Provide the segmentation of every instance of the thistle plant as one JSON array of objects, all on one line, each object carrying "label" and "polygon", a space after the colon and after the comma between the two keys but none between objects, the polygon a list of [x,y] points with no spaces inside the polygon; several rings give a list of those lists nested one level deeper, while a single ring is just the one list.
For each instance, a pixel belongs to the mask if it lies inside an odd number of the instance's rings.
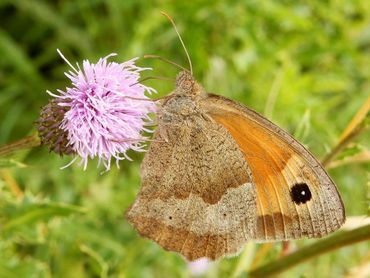
[{"label": "thistle plant", "polygon": [[143,151],[146,138],[142,136],[143,131],[150,132],[145,126],[153,121],[149,114],[155,112],[156,105],[146,96],[156,92],[155,90],[140,83],[140,72],[150,68],[142,68],[135,65],[136,58],[122,63],[108,62],[108,59],[117,54],[111,54],[98,60],[96,64],[92,63],[87,60],[83,61],[82,68],[78,65],[74,66],[58,51],[61,56],[71,69],[64,74],[70,79],[72,86],[62,90],[57,90],[58,94],[47,91],[53,98],[41,111],[40,118],[37,122],[37,128],[42,144],[48,146],[50,150],[61,155],[75,154],[74,162],[79,156],[85,170],[89,159],[98,158],[103,163],[106,170],[110,169],[112,159],[119,161],[123,159],[130,159],[127,154],[129,149],[139,152]]}]

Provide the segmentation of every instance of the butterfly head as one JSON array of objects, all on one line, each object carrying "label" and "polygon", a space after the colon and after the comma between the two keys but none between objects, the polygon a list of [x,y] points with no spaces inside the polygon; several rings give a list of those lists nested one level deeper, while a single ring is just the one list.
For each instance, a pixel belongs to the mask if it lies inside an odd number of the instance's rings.
[{"label": "butterfly head", "polygon": [[177,95],[195,96],[199,95],[204,91],[202,87],[194,78],[189,71],[182,71],[177,75],[176,80],[176,88],[174,92]]},{"label": "butterfly head", "polygon": [[161,104],[161,114],[160,118],[164,121],[173,123],[177,121],[182,122],[184,121],[184,119],[194,114],[199,113],[198,101],[203,98],[207,96],[207,94],[203,88],[194,78],[190,72],[184,70],[179,73],[176,78],[176,87],[174,91],[170,94],[164,98]]}]

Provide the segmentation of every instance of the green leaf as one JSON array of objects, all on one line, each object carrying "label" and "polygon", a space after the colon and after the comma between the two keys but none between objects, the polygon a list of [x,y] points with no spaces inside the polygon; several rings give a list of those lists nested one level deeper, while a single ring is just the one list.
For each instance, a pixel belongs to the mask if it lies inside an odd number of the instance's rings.
[{"label": "green leaf", "polygon": [[354,144],[352,145],[351,145],[345,149],[337,156],[337,160],[341,160],[346,158],[349,157],[353,156],[365,150],[366,149],[362,146],[358,144]]},{"label": "green leaf", "polygon": [[27,165],[21,162],[17,161],[13,159],[8,159],[0,158],[0,168],[13,168],[11,167],[23,168],[27,166]]},{"label": "green leaf", "polygon": [[101,278],[105,278],[108,277],[108,273],[109,267],[107,263],[106,263],[101,255],[88,246],[83,244],[80,245],[80,250],[91,258],[93,262],[93,264],[97,270],[98,273]]},{"label": "green leaf", "polygon": [[68,216],[75,213],[85,213],[86,211],[84,208],[72,205],[60,203],[48,203],[46,204],[34,204],[27,207],[27,210],[23,210],[19,213],[17,213],[15,217],[13,216],[9,221],[4,223],[2,228],[2,232],[8,232],[22,226],[27,225],[43,220],[48,220],[53,217],[60,216]]}]

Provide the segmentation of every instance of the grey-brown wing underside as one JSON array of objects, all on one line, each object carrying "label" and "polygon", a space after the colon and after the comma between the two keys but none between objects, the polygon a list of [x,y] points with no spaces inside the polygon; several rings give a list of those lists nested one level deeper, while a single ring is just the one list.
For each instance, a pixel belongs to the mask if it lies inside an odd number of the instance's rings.
[{"label": "grey-brown wing underside", "polygon": [[[179,252],[188,259],[192,260],[202,257],[216,258],[237,253],[247,239],[255,238],[256,222],[256,191],[252,181],[250,170],[240,150],[225,128],[218,124],[200,117],[186,122],[180,126],[163,126],[156,132],[150,148],[143,161],[141,169],[142,179],[142,186],[137,198],[126,214],[127,218],[140,234],[155,241],[167,250]],[[165,131],[166,136],[162,136],[161,129]]]}]

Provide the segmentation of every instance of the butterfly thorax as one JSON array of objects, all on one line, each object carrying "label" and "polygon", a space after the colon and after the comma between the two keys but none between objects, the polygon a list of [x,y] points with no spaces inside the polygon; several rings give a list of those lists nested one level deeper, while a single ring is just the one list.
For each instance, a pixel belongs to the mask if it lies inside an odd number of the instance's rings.
[{"label": "butterfly thorax", "polygon": [[179,73],[176,79],[176,87],[172,94],[167,97],[164,102],[162,102],[159,120],[163,122],[180,123],[202,114],[204,114],[198,102],[207,95],[203,88],[194,78],[189,72],[184,71]]}]

